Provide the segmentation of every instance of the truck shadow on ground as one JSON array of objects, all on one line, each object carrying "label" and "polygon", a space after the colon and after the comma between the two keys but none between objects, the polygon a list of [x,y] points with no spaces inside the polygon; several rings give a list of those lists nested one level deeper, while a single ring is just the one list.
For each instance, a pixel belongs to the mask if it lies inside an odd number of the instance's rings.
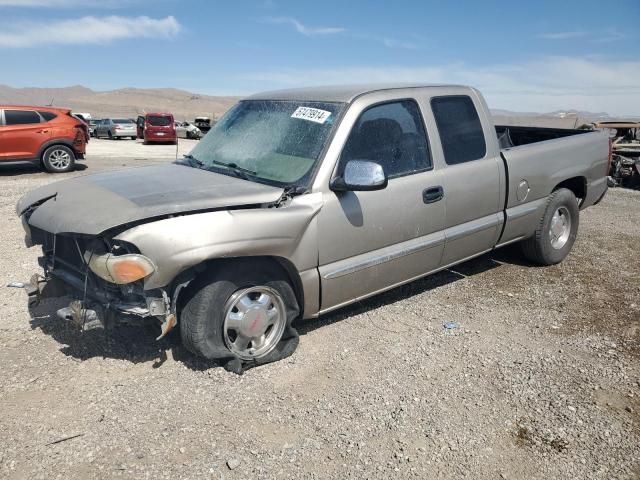
[{"label": "truck shadow on ground", "polygon": [[517,246],[508,246],[501,249],[488,253],[476,258],[406,284],[334,311],[311,321],[307,320],[297,323],[296,328],[301,336],[318,328],[338,322],[360,314],[374,310],[383,306],[406,300],[412,297],[464,279],[499,267],[504,264],[509,264],[528,267],[534,265],[524,259]]},{"label": "truck shadow on ground", "polygon": [[[182,363],[190,369],[200,371],[222,365],[218,362],[201,359],[194,356],[181,345],[179,331],[175,330],[159,341],[154,340],[159,334],[159,327],[154,324],[139,326],[119,326],[110,330],[97,329],[82,332],[67,322],[57,317],[57,310],[68,305],[70,298],[44,299],[40,304],[30,309],[31,329],[39,329],[64,346],[60,350],[63,354],[82,361],[97,357],[124,360],[134,363],[151,363],[153,368],[160,368],[168,358]],[[318,319],[309,321],[299,321],[295,325],[300,335],[304,335],[316,329],[380,307],[409,299],[414,296],[499,267],[504,263],[524,265],[529,265],[521,259],[520,255],[510,248],[490,253],[430,276],[412,282],[323,316]]]},{"label": "truck shadow on ground", "polygon": [[[21,163],[9,163],[4,165],[0,165],[0,177],[16,176],[21,175],[33,175],[37,174],[50,175],[61,175],[59,174],[49,174],[43,170],[41,166],[28,162]],[[77,163],[72,171],[78,172],[86,170],[88,166],[82,163]],[[67,177],[59,177],[61,179]]]}]

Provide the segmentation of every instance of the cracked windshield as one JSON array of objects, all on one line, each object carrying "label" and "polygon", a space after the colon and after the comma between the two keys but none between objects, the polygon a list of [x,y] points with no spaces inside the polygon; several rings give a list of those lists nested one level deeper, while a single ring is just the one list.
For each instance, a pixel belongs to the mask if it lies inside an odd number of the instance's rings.
[{"label": "cracked windshield", "polygon": [[279,185],[299,184],[305,183],[321,153],[342,106],[337,103],[270,101],[255,100],[241,102],[231,109],[202,141],[193,149],[188,157],[203,168],[240,170],[250,177]]}]

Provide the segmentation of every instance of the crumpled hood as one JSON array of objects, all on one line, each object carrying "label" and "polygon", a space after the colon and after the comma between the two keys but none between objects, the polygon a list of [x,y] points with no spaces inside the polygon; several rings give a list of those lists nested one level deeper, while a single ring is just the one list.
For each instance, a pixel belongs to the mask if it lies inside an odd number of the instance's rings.
[{"label": "crumpled hood", "polygon": [[205,210],[276,202],[283,193],[283,188],[273,187],[199,169],[175,164],[169,164],[116,171],[78,177],[53,183],[31,191],[21,198],[16,208],[19,215],[38,202],[45,201],[34,209],[28,224],[52,233],[73,233],[96,235],[106,230],[126,224],[169,215]]}]

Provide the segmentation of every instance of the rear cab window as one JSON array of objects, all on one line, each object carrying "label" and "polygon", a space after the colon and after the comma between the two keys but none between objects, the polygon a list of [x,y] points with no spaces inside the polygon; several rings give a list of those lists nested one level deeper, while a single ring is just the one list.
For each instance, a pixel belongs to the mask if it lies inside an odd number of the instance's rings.
[{"label": "rear cab window", "polygon": [[4,110],[5,125],[9,126],[13,125],[17,125],[36,124],[41,123],[41,118],[38,112],[29,110],[13,110],[8,109]]},{"label": "rear cab window", "polygon": [[427,170],[432,167],[427,141],[427,137],[418,105],[414,100],[407,99],[387,102],[369,107],[362,113],[353,127],[342,153],[340,163],[342,169],[349,160],[366,160],[375,162],[381,165],[389,178],[398,177]]},{"label": "rear cab window", "polygon": [[454,165],[484,158],[486,154],[486,144],[483,129],[476,109],[471,98],[465,95],[456,95],[454,96],[443,96],[431,98],[431,106],[442,145],[445,161],[449,165]]}]

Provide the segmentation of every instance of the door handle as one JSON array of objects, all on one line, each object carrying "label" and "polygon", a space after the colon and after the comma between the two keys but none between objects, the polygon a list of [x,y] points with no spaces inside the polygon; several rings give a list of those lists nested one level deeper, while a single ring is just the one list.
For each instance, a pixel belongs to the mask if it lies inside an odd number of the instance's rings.
[{"label": "door handle", "polygon": [[427,204],[436,202],[440,200],[444,197],[444,191],[441,185],[440,186],[432,187],[423,190],[422,194],[423,202]]},{"label": "door handle", "polygon": [[48,130],[41,130],[36,133],[44,133],[42,134],[48,133]]}]

